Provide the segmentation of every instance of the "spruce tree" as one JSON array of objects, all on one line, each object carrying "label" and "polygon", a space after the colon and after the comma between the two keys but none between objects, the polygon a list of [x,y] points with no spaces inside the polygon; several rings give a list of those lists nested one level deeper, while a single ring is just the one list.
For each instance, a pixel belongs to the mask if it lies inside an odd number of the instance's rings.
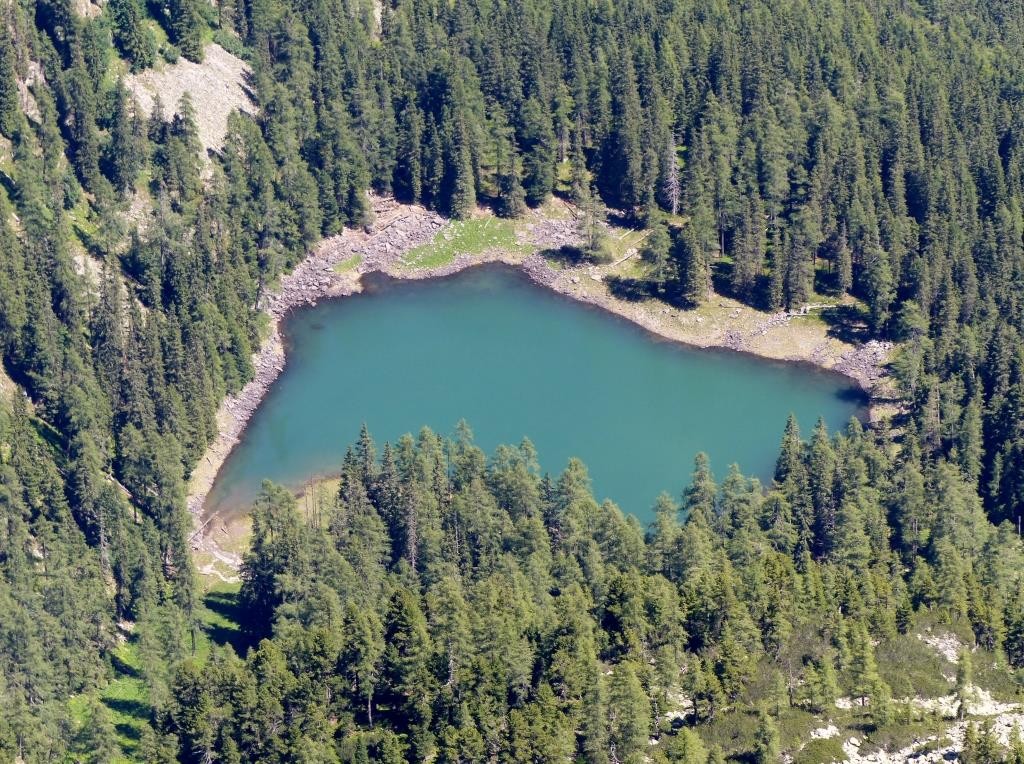
[{"label": "spruce tree", "polygon": [[767,764],[778,761],[781,754],[778,728],[766,710],[762,707],[758,712],[758,722],[755,734],[755,746],[753,752],[753,760],[759,764]]},{"label": "spruce tree", "polygon": [[203,59],[202,34],[203,21],[197,4],[198,0],[167,0],[168,31],[171,39],[181,52],[184,57],[197,63],[201,63]]},{"label": "spruce tree", "polygon": [[137,0],[111,0],[107,6],[112,20],[113,41],[124,58],[128,60],[131,71],[137,72],[152,66],[155,59],[155,42],[151,33],[145,26],[142,11]]},{"label": "spruce tree", "polygon": [[519,142],[522,152],[522,182],[526,203],[533,207],[540,205],[547,199],[553,189],[555,168],[555,138],[548,109],[535,98],[531,98],[522,106],[522,126],[519,132]]},{"label": "spruce tree", "polygon": [[15,64],[15,49],[6,24],[0,24],[0,134],[12,139],[22,119],[21,114],[20,99],[17,87]]}]

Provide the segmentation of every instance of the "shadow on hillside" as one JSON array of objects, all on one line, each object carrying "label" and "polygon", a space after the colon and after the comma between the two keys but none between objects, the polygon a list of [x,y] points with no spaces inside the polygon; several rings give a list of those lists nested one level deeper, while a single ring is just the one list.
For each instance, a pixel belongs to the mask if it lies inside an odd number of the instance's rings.
[{"label": "shadow on hillside", "polygon": [[540,254],[547,259],[554,261],[563,263],[570,266],[576,266],[593,262],[579,247],[568,245],[564,245],[560,247],[542,250]]},{"label": "shadow on hillside", "polygon": [[152,712],[151,707],[146,703],[138,700],[119,698],[102,698],[102,703],[110,709],[126,716],[145,721],[150,719]]},{"label": "shadow on hillside", "polygon": [[115,725],[115,730],[122,738],[138,743],[141,739],[141,733],[138,727],[123,722]]},{"label": "shadow on hillside", "polygon": [[870,331],[864,315],[860,309],[851,305],[838,305],[822,310],[821,316],[828,326],[828,335],[851,344],[863,343],[871,339]]},{"label": "shadow on hillside", "polygon": [[141,674],[139,670],[122,659],[115,653],[111,652],[109,656],[112,667],[118,674],[125,675],[134,678],[140,678]]},{"label": "shadow on hillside", "polygon": [[214,643],[220,646],[230,645],[239,656],[244,657],[253,642],[240,626],[243,620],[243,614],[238,602],[238,594],[234,592],[214,591],[206,594],[203,601],[207,608],[233,625],[229,626],[214,624],[203,624],[203,630]]},{"label": "shadow on hillside", "polygon": [[643,301],[654,296],[650,282],[640,279],[617,276],[607,276],[605,280],[612,295],[620,299],[635,302]]}]

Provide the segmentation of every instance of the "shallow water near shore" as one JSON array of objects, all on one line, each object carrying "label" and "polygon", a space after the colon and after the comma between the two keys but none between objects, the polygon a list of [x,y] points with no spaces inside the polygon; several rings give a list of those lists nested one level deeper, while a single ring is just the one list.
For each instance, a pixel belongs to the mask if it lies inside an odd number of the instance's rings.
[{"label": "shallow water near shore", "polygon": [[587,463],[598,500],[609,498],[646,523],[656,496],[664,490],[677,497],[688,481],[695,453],[707,451],[718,477],[735,461],[747,473],[769,480],[786,417],[793,411],[807,434],[820,416],[833,431],[864,412],[865,398],[849,379],[802,364],[775,362],[731,352],[695,349],[659,339],[628,321],[543,289],[513,267],[487,264],[440,280],[402,281],[375,274],[364,277],[364,292],[295,311],[282,324],[289,360],[221,470],[205,503],[203,515],[228,518],[245,512],[265,478],[297,488],[315,477],[336,473],[345,450],[365,421],[379,445],[426,426],[446,436],[465,418],[484,451],[529,437],[536,447],[542,468],[556,474],[573,455]]}]

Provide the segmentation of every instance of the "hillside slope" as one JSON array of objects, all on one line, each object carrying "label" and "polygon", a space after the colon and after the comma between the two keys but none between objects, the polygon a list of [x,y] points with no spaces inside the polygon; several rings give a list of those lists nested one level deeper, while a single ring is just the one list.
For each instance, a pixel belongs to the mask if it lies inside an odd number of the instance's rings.
[{"label": "hillside slope", "polygon": [[[1024,505],[1024,98],[1024,21],[1019,3],[941,0],[892,6],[835,0],[735,3],[567,0],[279,2],[27,0],[0,4],[0,346],[5,394],[0,412],[0,758],[26,761],[195,760],[448,761],[776,760],[783,750],[805,761],[852,755],[847,731],[895,751],[948,727],[929,704],[953,689],[915,635],[944,629],[979,656],[960,693],[975,685],[1011,704],[1024,658],[1021,542],[1014,530]],[[263,536],[255,532],[240,591],[201,598],[188,544],[187,479],[218,433],[217,408],[254,379],[253,354],[271,330],[262,309],[285,274],[324,238],[371,223],[370,190],[460,220],[486,204],[497,216],[518,217],[558,193],[580,211],[572,240],[544,254],[552,262],[612,269],[617,294],[696,320],[717,295],[782,316],[821,303],[827,333],[844,342],[891,343],[896,418],[875,432],[813,433],[807,445],[788,427],[773,484],[762,487],[732,473],[717,487],[702,467],[684,497],[685,519],[668,501],[650,534],[590,498],[581,466],[546,481],[526,450],[485,457],[463,439],[452,475],[430,436],[397,445],[380,465],[366,448],[322,526],[298,524],[280,491],[267,496]],[[636,229],[637,260],[625,262],[603,226],[604,218]],[[959,724],[968,758],[1005,756],[990,736]],[[231,654],[265,638],[245,662]],[[860,701],[833,714],[833,696]],[[841,735],[811,736],[833,722]]]}]

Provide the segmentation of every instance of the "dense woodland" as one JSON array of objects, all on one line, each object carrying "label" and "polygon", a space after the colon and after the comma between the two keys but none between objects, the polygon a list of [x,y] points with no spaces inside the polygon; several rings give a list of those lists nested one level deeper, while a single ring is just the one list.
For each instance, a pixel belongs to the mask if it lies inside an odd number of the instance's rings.
[{"label": "dense woodland", "polygon": [[[112,654],[129,623],[147,689],[147,733],[133,754],[147,760],[546,760],[627,761],[645,747],[672,696],[687,694],[697,706],[659,751],[671,760],[704,761],[701,730],[726,709],[761,710],[756,732],[725,753],[774,760],[780,707],[817,709],[836,691],[872,699],[869,723],[888,727],[888,690],[875,671],[871,647],[926,617],[969,626],[978,643],[1015,668],[1024,663],[1024,605],[1017,595],[1020,547],[1013,529],[1024,506],[1024,63],[1024,9],[1009,0],[854,1],[542,0],[320,0],[288,4],[275,0],[111,0],[92,18],[69,0],[15,0],[0,5],[0,354],[17,392],[0,407],[0,758],[30,761],[106,761],[119,752],[99,703],[77,724],[67,701],[89,696],[118,670]],[[488,462],[463,439],[450,472],[432,435],[395,446],[378,465],[365,440],[348,464],[338,505],[311,522],[299,522],[279,488],[261,500],[241,598],[254,652],[195,659],[198,590],[188,547],[185,478],[214,436],[217,403],[252,377],[250,355],[261,335],[260,296],[322,236],[370,222],[367,187],[463,217],[479,203],[511,217],[557,193],[580,206],[585,222],[610,213],[627,225],[648,227],[646,295],[690,306],[722,291],[765,309],[802,306],[817,293],[852,294],[856,337],[899,340],[893,371],[905,411],[889,430],[813,436],[805,448],[789,427],[774,483],[759,487],[732,472],[716,490],[702,464],[679,512],[665,499],[650,531],[591,500],[580,464],[553,482],[542,478],[527,449],[502,450]],[[192,103],[163,104],[144,117],[122,78],[184,57],[197,61],[213,39],[250,63],[257,117],[233,116],[223,149],[201,157]],[[598,235],[578,255],[601,258]]]},{"label": "dense woodland", "polygon": [[[170,702],[150,754],[186,760],[521,762],[686,762],[724,761],[723,751],[701,739],[723,717],[746,710],[753,726],[745,761],[778,762],[781,709],[827,712],[841,695],[859,699],[857,716],[868,729],[882,730],[910,721],[907,708],[892,701],[920,691],[890,654],[882,672],[875,654],[926,617],[970,627],[982,661],[999,660],[1003,672],[1024,666],[1024,546],[1013,528],[991,526],[969,481],[952,464],[932,464],[923,476],[909,460],[897,466],[856,420],[834,438],[819,423],[805,444],[793,419],[784,432],[772,485],[768,489],[733,467],[718,485],[702,454],[679,502],[662,493],[647,531],[613,504],[594,501],[585,466],[574,460],[556,479],[540,472],[530,441],[484,456],[464,425],[452,442],[425,431],[384,448],[379,460],[366,430],[345,458],[337,500],[302,516],[291,493],[268,482],[254,508],[252,548],[243,565],[241,604],[250,640],[262,639],[243,661],[227,648],[201,666],[187,660],[173,677]],[[910,530],[907,504],[916,503],[932,519]],[[1008,760],[1024,762],[1024,742]]]}]

